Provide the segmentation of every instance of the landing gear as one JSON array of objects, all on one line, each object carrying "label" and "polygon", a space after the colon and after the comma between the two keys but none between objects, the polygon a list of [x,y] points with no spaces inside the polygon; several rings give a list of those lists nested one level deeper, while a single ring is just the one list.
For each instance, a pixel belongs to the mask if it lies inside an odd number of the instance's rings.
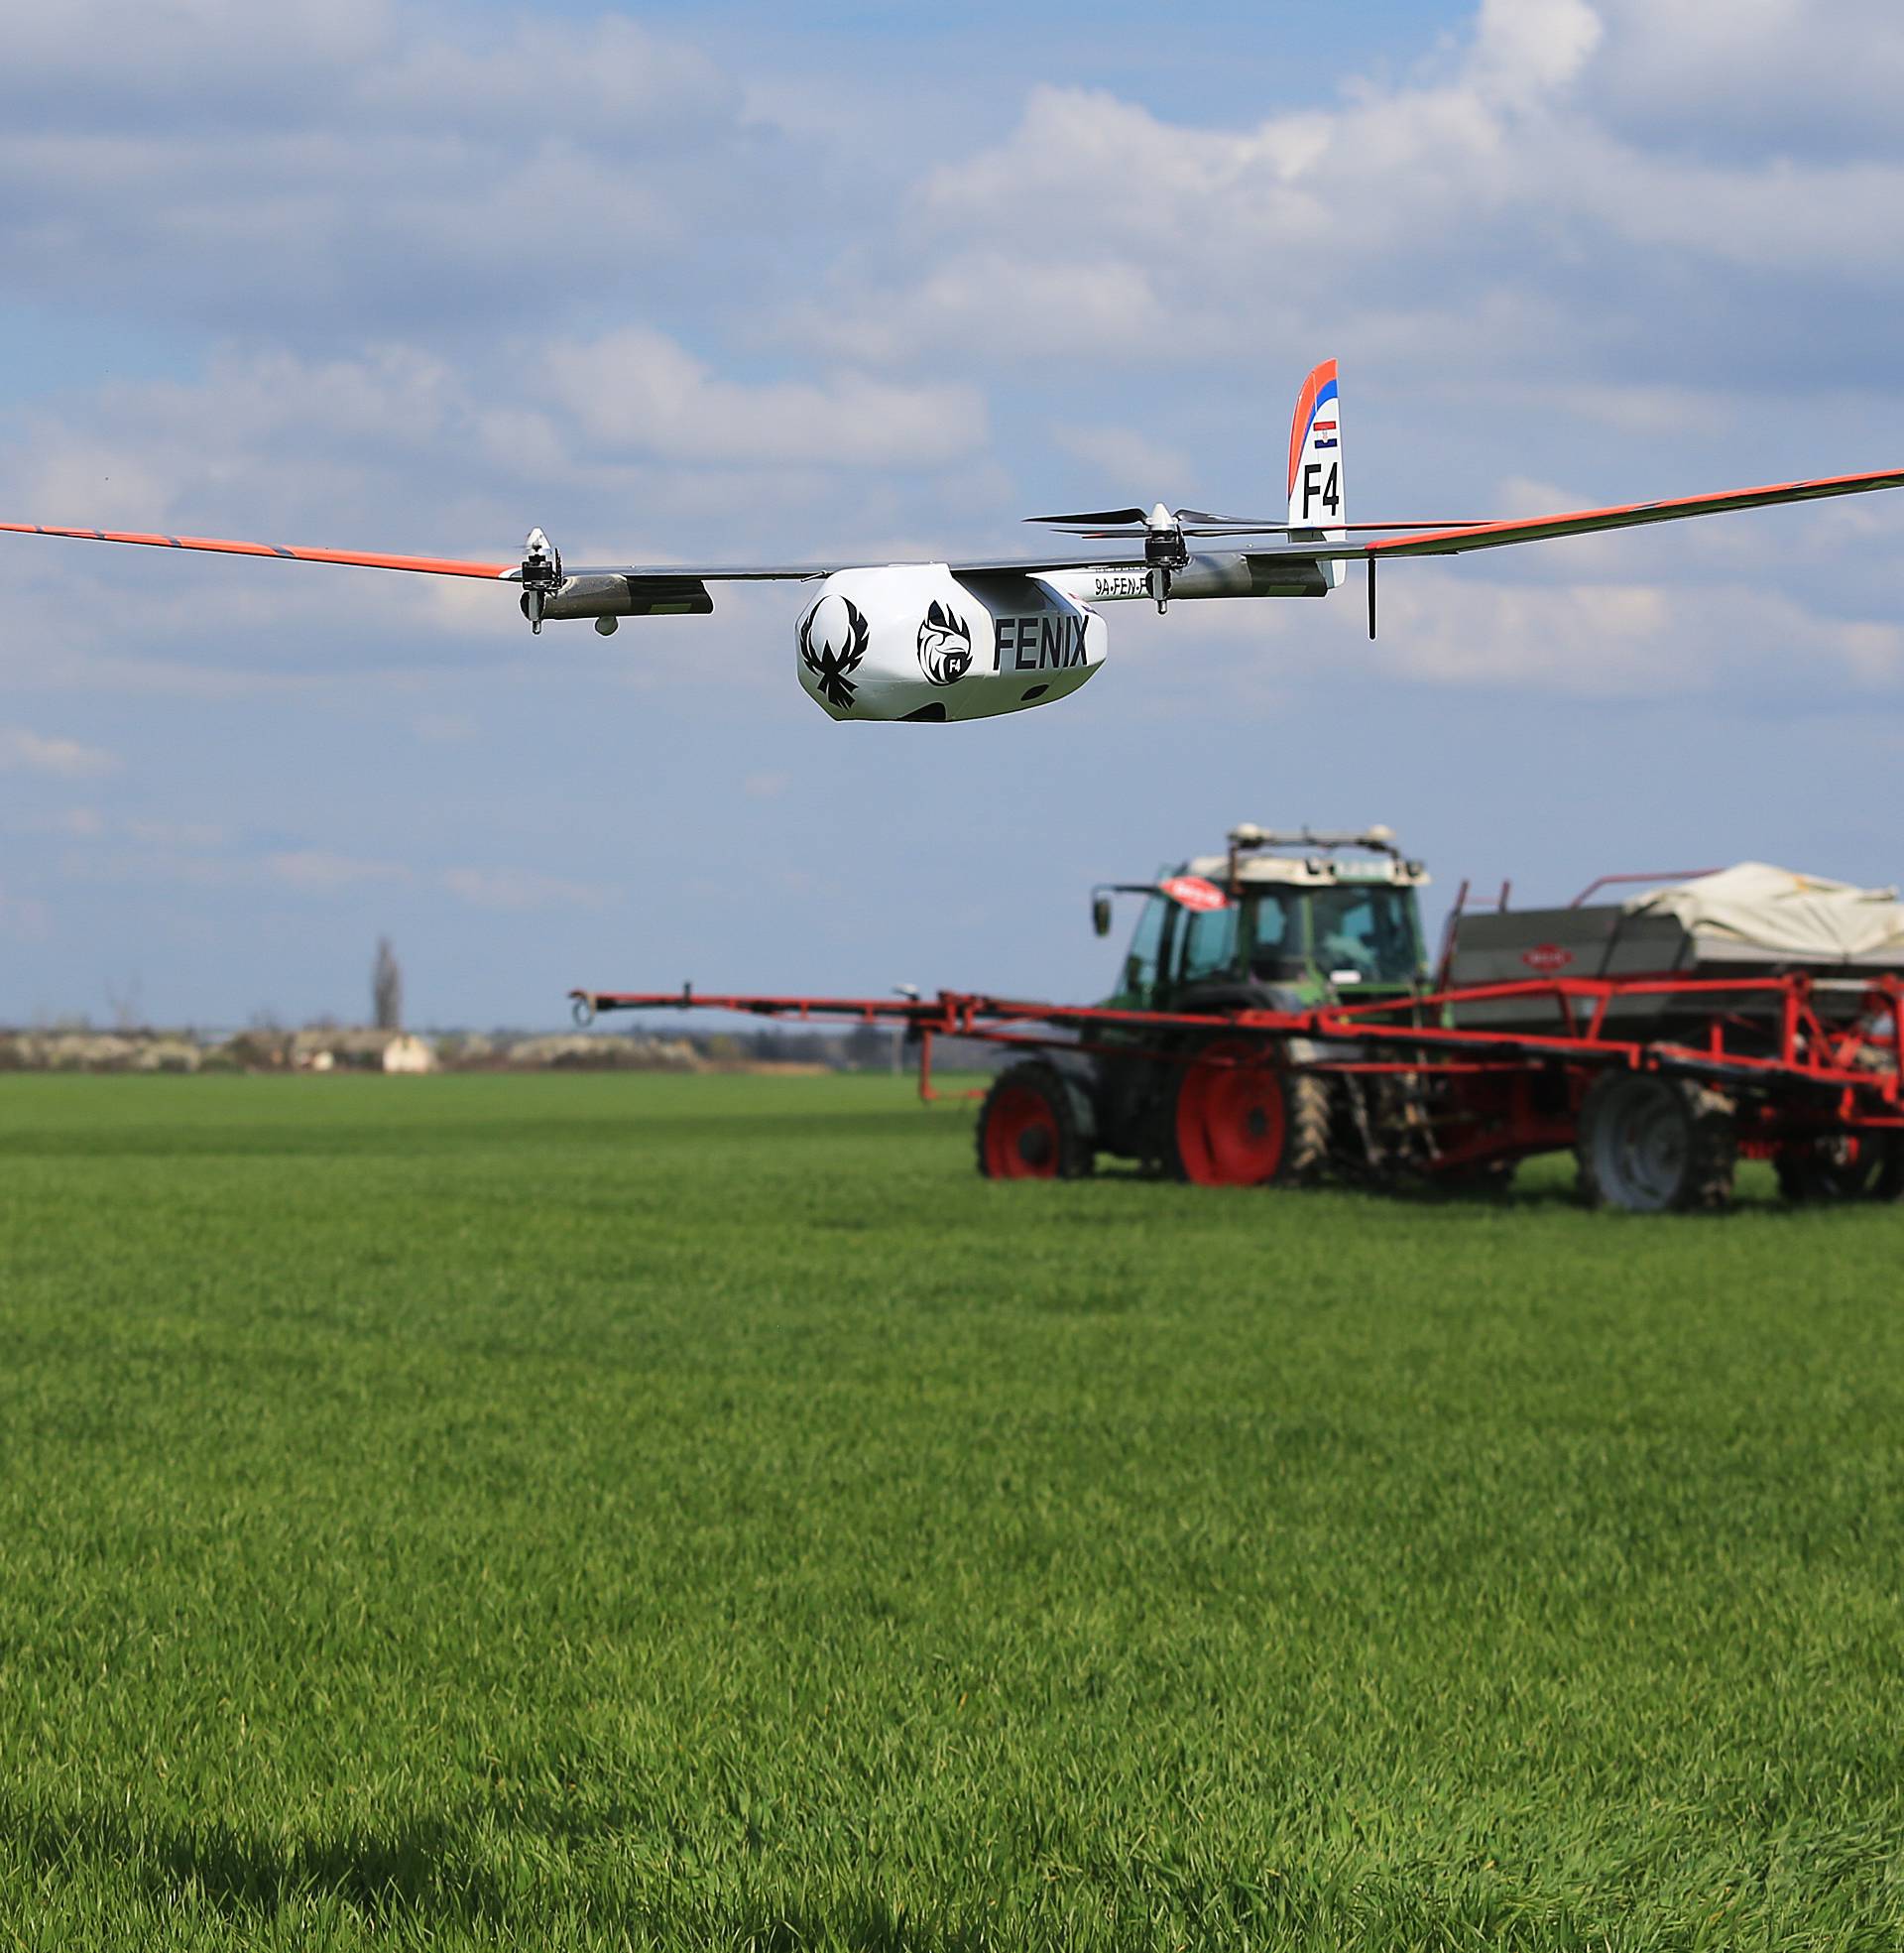
[{"label": "landing gear", "polygon": [[1731,1100],[1698,1081],[1639,1072],[1611,1071],[1602,1076],[1589,1091],[1581,1107],[1576,1148],[1579,1192],[1589,1206],[1637,1212],[1718,1211],[1730,1204],[1737,1149]]}]

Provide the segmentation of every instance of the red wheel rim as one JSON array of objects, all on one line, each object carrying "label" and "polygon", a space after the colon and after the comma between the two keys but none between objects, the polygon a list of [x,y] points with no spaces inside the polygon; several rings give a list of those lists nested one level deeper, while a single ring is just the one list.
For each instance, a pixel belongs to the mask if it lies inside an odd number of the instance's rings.
[{"label": "red wheel rim", "polygon": [[1044,1096],[1026,1085],[1005,1085],[995,1093],[986,1118],[985,1153],[988,1174],[992,1177],[1057,1177],[1061,1138],[1056,1115]]},{"label": "red wheel rim", "polygon": [[1198,1062],[1187,1069],[1178,1096],[1176,1130],[1178,1152],[1187,1177],[1196,1184],[1210,1186],[1257,1185],[1273,1179],[1282,1161],[1286,1139],[1286,1107],[1280,1074],[1247,1047],[1218,1045],[1207,1055],[1245,1060],[1226,1064]]}]

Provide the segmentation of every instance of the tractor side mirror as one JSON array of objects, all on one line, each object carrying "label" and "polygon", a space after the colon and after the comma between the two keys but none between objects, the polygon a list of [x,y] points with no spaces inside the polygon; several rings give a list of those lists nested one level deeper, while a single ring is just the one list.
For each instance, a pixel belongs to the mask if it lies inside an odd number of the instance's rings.
[{"label": "tractor side mirror", "polygon": [[1092,922],[1095,934],[1102,938],[1111,934],[1113,915],[1113,905],[1109,895],[1100,894],[1093,897],[1092,905]]}]

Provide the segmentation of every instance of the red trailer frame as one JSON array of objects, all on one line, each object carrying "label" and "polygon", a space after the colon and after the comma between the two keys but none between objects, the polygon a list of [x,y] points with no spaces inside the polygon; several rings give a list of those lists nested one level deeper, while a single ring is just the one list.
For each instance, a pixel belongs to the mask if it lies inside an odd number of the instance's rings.
[{"label": "red trailer frame", "polygon": [[[919,1096],[931,1102],[933,1040],[950,1036],[1031,1050],[1058,1048],[1227,1069],[1277,1063],[1279,1048],[1298,1038],[1337,1048],[1303,1060],[1304,1070],[1351,1075],[1394,1074],[1447,1081],[1457,1138],[1438,1147],[1427,1171],[1450,1172],[1571,1146],[1582,1099],[1595,1077],[1611,1067],[1697,1079],[1734,1096],[1740,1150],[1760,1156],[1838,1136],[1904,1134],[1903,978],[1887,973],[1850,986],[1833,978],[1830,1013],[1821,1010],[1819,980],[1804,971],[1721,979],[1543,977],[1360,1003],[1333,1003],[1296,1011],[1152,1012],[1021,1001],[960,991],[913,999],[699,994],[687,985],[677,992],[570,992],[578,1022],[621,1010],[710,1010],[805,1022],[894,1024],[917,1040]],[[1483,1029],[1458,1023],[1462,1011],[1504,1004],[1553,1009],[1552,1030]],[[1609,1024],[1616,1008],[1651,999],[1679,1031],[1675,1036],[1616,1036]]]}]

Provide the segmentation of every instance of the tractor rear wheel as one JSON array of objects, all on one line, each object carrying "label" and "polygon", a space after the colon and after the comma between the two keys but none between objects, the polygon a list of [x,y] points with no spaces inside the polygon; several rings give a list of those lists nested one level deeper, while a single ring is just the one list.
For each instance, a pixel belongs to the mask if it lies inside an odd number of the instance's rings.
[{"label": "tractor rear wheel", "polygon": [[1730,1204],[1737,1151],[1732,1101],[1698,1081],[1641,1072],[1606,1072],[1591,1087],[1581,1107],[1576,1144],[1579,1189],[1587,1205],[1634,1212],[1717,1211]]},{"label": "tractor rear wheel", "polygon": [[1076,1178],[1091,1172],[1093,1155],[1080,1130],[1080,1122],[1067,1085],[1050,1064],[1029,1059],[1012,1065],[999,1075],[983,1100],[975,1132],[979,1172],[989,1178]]},{"label": "tractor rear wheel", "polygon": [[1260,1047],[1239,1042],[1213,1044],[1184,1068],[1175,1097],[1171,1153],[1182,1177],[1205,1186],[1314,1183],[1327,1165],[1330,1111],[1326,1081],[1314,1073],[1291,1069],[1267,1057]]}]

